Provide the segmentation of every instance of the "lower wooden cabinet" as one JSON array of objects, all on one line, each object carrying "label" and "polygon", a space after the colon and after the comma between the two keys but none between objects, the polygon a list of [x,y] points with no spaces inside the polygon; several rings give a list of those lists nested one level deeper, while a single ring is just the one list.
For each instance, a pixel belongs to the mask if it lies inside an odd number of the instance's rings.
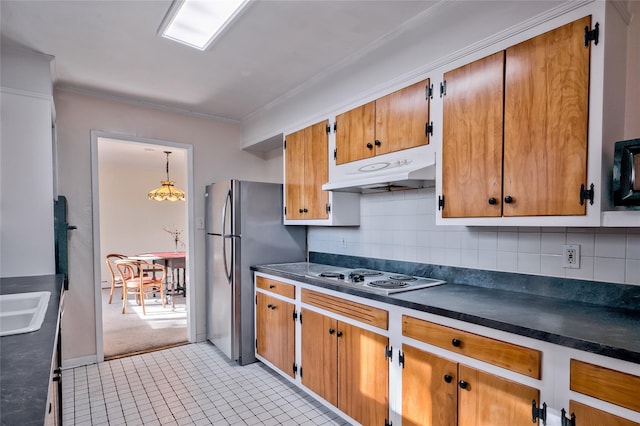
[{"label": "lower wooden cabinet", "polygon": [[640,426],[640,423],[634,422],[609,413],[572,400],[571,399],[570,404],[569,412],[573,414],[575,422],[573,426]]},{"label": "lower wooden cabinet", "polygon": [[[256,354],[297,386],[302,386],[361,425],[487,426],[543,425],[542,420],[533,418],[532,401],[539,407],[553,394],[555,402],[564,401],[564,406],[548,406],[546,425],[559,426],[560,409],[565,409],[567,420],[562,426],[640,426],[640,403],[637,394],[640,387],[640,374],[636,364],[619,364],[603,357],[602,363],[590,359],[591,363],[579,360],[581,351],[549,344],[528,343],[507,333],[487,335],[473,333],[461,322],[453,322],[456,327],[439,323],[434,316],[345,294],[339,294],[285,280],[257,275],[256,280]],[[547,360],[543,374],[543,359]],[[573,413],[575,422],[569,423]],[[591,404],[596,399],[603,402]]]},{"label": "lower wooden cabinet", "polygon": [[[570,359],[570,390],[635,411],[640,413],[640,400],[638,396],[640,389],[640,376],[634,375],[578,360]],[[571,399],[569,413],[575,416],[575,426],[640,426],[640,424],[597,409]]]},{"label": "lower wooden cabinet", "polygon": [[407,345],[403,345],[404,359],[404,367],[402,375],[402,425],[446,426],[480,426],[485,425],[504,426],[532,424],[532,400],[539,401],[539,390],[462,364],[454,362]]},{"label": "lower wooden cabinet", "polygon": [[457,426],[457,363],[404,344],[402,349],[404,353],[404,368],[402,372],[402,425],[407,426]]},{"label": "lower wooden cabinet", "polygon": [[256,293],[256,353],[270,362],[277,368],[295,378],[294,366],[295,362],[295,324],[293,316],[295,309],[294,304],[282,300],[262,293]]},{"label": "lower wooden cabinet", "polygon": [[363,425],[384,425],[389,413],[389,364],[385,355],[388,342],[387,337],[329,317],[310,310],[302,310],[301,349],[301,383]]}]

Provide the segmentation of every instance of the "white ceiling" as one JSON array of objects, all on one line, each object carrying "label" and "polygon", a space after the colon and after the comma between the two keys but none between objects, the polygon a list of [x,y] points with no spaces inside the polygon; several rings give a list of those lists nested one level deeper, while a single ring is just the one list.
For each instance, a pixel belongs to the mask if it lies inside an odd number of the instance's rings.
[{"label": "white ceiling", "polygon": [[156,32],[171,4],[171,0],[108,0],[64,0],[0,0],[2,42],[4,46],[18,46],[55,56],[53,68],[54,85],[60,87],[131,99],[210,116],[239,120],[284,95],[314,77],[334,71],[369,46],[377,44],[389,37],[405,23],[434,5],[438,1],[362,0],[258,0],[253,2],[236,22],[204,52],[161,38]]}]

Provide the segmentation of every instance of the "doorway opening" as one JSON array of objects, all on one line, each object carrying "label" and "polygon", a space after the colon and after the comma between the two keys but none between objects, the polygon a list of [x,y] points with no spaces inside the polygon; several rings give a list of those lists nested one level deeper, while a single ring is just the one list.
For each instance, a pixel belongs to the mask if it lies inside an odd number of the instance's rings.
[{"label": "doorway opening", "polygon": [[[92,146],[95,252],[97,353],[99,361],[145,352],[193,341],[193,312],[189,288],[190,255],[193,251],[192,208],[192,148],[188,145],[95,132],[92,136]],[[164,266],[166,273],[162,292],[158,286],[144,298],[144,308],[134,293],[123,290],[119,268],[109,268],[107,258],[108,254],[119,254],[127,258]],[[167,156],[170,176],[176,187],[186,192],[186,201],[159,201],[147,199],[148,192],[157,188],[167,179],[166,168]]]}]

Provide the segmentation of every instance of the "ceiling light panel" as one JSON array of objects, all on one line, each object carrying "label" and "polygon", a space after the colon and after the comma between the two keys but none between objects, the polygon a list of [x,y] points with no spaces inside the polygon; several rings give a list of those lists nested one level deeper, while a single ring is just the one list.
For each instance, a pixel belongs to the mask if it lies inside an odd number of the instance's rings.
[{"label": "ceiling light panel", "polygon": [[200,50],[205,50],[244,9],[248,4],[250,0],[175,0],[161,27],[161,35],[166,38]]}]

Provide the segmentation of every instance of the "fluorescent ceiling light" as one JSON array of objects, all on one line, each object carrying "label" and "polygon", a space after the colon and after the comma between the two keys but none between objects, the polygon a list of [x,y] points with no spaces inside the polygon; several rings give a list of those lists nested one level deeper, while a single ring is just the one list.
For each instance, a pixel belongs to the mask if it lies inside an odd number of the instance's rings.
[{"label": "fluorescent ceiling light", "polygon": [[221,34],[225,27],[234,20],[247,5],[250,0],[175,0],[161,26],[161,36],[200,50],[205,50],[214,39]]}]

